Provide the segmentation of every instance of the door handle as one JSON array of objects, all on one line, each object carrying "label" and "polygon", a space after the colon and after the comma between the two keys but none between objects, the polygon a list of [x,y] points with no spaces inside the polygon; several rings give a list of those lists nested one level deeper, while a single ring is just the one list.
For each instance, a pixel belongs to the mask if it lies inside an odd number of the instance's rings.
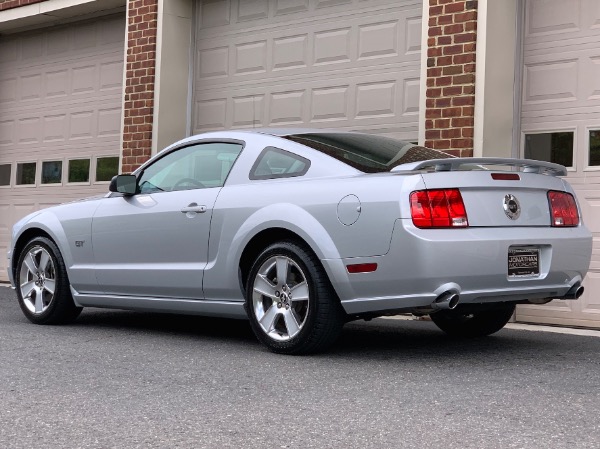
[{"label": "door handle", "polygon": [[199,205],[196,203],[192,203],[188,205],[188,206],[181,209],[181,212],[186,214],[189,213],[202,213],[206,212],[207,208],[205,205]]}]

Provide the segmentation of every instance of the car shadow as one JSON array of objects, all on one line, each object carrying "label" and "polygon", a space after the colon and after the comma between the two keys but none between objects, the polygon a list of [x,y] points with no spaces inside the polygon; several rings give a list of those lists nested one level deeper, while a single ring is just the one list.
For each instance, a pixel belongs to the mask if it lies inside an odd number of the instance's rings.
[{"label": "car shadow", "polygon": [[141,331],[154,334],[165,334],[179,338],[204,338],[213,340],[220,339],[231,342],[255,343],[255,339],[248,322],[244,320],[240,320],[189,315],[181,315],[147,312],[123,311],[118,310],[86,309],[72,326],[83,326],[87,328],[96,328],[105,330],[129,332],[134,331]]},{"label": "car shadow", "polygon": [[342,335],[333,352],[341,356],[348,355],[357,356],[375,351],[383,358],[398,356],[409,358],[413,357],[420,358],[431,356],[438,358],[448,357],[456,360],[462,357],[469,358],[475,353],[479,355],[491,354],[495,357],[503,354],[512,357],[525,347],[528,351],[533,349],[532,345],[536,346],[535,351],[543,350],[544,344],[538,340],[529,338],[528,332],[511,331],[505,329],[491,336],[479,338],[463,338],[447,336],[430,321],[377,319],[369,323],[354,322],[350,323],[345,327]]},{"label": "car shadow", "polygon": [[[449,337],[428,321],[384,319],[376,319],[369,322],[360,321],[348,323],[344,328],[338,341],[328,352],[315,356],[340,359],[349,358],[357,360],[363,357],[368,360],[379,359],[407,359],[431,356],[439,360],[447,358],[454,361],[471,360],[474,355],[499,361],[505,359],[530,358],[532,353],[539,355],[556,353],[556,347],[552,337],[543,337],[544,333],[513,330],[505,329],[489,337],[470,339]],[[175,338],[217,340],[229,344],[244,346],[239,349],[266,350],[258,343],[247,321],[221,318],[110,310],[86,309],[73,326],[128,332],[135,330],[159,334],[167,334]],[[567,335],[553,338],[564,342]]]}]

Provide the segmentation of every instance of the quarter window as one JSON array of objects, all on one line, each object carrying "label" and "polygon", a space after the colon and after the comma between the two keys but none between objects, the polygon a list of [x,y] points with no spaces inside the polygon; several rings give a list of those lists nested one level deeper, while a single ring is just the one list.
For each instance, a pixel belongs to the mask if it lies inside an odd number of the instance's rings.
[{"label": "quarter window", "polygon": [[62,161],[43,161],[42,164],[42,173],[41,184],[52,184],[61,183],[62,179]]},{"label": "quarter window", "polygon": [[140,189],[141,193],[146,193],[204,188],[220,187],[224,185],[226,179],[235,161],[243,148],[242,144],[236,143],[205,143],[188,146],[171,152],[156,161],[144,170],[139,180]]},{"label": "quarter window", "polygon": [[9,186],[10,184],[11,172],[11,164],[1,164],[0,167],[0,186]]},{"label": "quarter window", "polygon": [[250,179],[254,180],[265,179],[271,179],[280,178],[301,176],[305,174],[310,166],[310,161],[302,157],[275,147],[266,147],[259,156],[250,173]]},{"label": "quarter window", "polygon": [[17,163],[16,180],[16,185],[35,185],[36,169],[36,165],[35,161],[30,163]]},{"label": "quarter window", "polygon": [[553,132],[549,133],[526,134],[525,139],[525,158],[550,162],[560,164],[569,167],[573,167],[573,158],[574,132]]}]

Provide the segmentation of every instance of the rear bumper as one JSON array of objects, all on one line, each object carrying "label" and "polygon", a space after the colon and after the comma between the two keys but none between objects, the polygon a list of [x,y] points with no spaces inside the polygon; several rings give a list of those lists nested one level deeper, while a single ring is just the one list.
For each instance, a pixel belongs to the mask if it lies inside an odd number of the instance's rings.
[{"label": "rear bumper", "polygon": [[[353,314],[429,307],[443,292],[450,291],[458,293],[460,298],[459,303],[479,303],[562,297],[575,285],[583,280],[589,267],[592,247],[591,233],[584,227],[558,229],[546,227],[439,229],[419,229],[414,227],[411,220],[396,220],[389,253],[376,257],[344,259],[329,259],[324,261],[338,295],[346,312]],[[540,247],[540,276],[533,278],[508,278],[508,248],[516,245]],[[347,274],[346,264],[374,262],[378,264],[377,270],[371,273]]]}]

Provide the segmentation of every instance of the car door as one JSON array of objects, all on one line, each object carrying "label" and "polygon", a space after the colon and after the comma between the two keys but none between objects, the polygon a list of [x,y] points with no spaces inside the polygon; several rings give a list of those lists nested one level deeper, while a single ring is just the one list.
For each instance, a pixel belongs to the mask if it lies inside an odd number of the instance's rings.
[{"label": "car door", "polygon": [[211,142],[193,144],[172,151],[157,159],[138,175],[138,193],[131,196],[114,195],[104,200],[94,215],[92,226],[92,236],[95,270],[100,290],[108,294],[131,296],[203,299],[202,287],[203,273],[207,263],[209,235],[213,206],[231,168],[242,148],[242,143],[232,142]]}]

